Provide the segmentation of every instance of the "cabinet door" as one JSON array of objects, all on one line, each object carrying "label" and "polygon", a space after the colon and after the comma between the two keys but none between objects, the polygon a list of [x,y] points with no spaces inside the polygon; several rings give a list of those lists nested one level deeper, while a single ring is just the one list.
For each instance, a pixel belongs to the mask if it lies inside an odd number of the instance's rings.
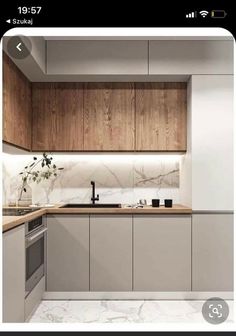
[{"label": "cabinet door", "polygon": [[194,291],[233,291],[233,272],[234,268],[233,257],[233,215],[229,214],[195,214],[193,217],[193,231],[192,233],[193,237],[192,241],[193,247],[192,282]]},{"label": "cabinet door", "polygon": [[50,292],[56,291],[60,292],[67,291],[89,291],[89,215],[51,215],[47,217],[48,232],[47,237],[47,281],[46,289]]},{"label": "cabinet door", "polygon": [[142,215],[134,215],[134,222],[134,291],[191,291],[191,217],[187,215],[185,216],[172,216],[163,215],[165,216],[150,215],[146,216]]},{"label": "cabinet door", "polygon": [[106,151],[130,151],[134,150],[134,83],[89,83],[85,86],[84,93],[84,150],[97,151],[101,150]]},{"label": "cabinet door", "polygon": [[137,83],[136,86],[136,151],[186,151],[186,116],[187,112],[186,101],[186,83]]},{"label": "cabinet door", "polygon": [[25,284],[25,235],[24,224],[18,227],[7,232],[3,234],[3,322],[24,322]]},{"label": "cabinet door", "polygon": [[33,132],[32,149],[36,151],[42,150],[47,151],[53,150],[56,151],[64,151],[83,150],[83,89],[82,84],[76,83],[35,83],[32,85],[33,125]]},{"label": "cabinet door", "polygon": [[132,291],[132,215],[91,215],[90,218],[90,291]]},{"label": "cabinet door", "polygon": [[3,53],[3,140],[9,143],[20,147],[29,150],[31,149],[31,84],[29,81],[5,53]]},{"label": "cabinet door", "polygon": [[148,41],[127,41],[123,40],[110,41],[106,40],[72,41],[60,41],[47,41],[47,74],[66,75],[70,74],[73,75],[127,75],[131,74],[135,75],[148,74]]}]

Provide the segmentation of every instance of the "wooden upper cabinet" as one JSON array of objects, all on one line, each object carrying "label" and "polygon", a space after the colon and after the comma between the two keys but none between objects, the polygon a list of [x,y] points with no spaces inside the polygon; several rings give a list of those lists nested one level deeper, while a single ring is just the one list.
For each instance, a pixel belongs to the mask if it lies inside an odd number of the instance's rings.
[{"label": "wooden upper cabinet", "polygon": [[186,140],[187,136],[186,125],[187,114],[186,99],[186,83],[136,83],[136,151],[186,151]]},{"label": "wooden upper cabinet", "polygon": [[4,141],[27,150],[31,150],[31,84],[29,81],[6,54],[3,52],[3,139]]},{"label": "wooden upper cabinet", "polygon": [[135,148],[134,126],[135,122],[135,98],[134,83],[86,83],[84,89],[84,150],[91,151],[133,151]]},{"label": "wooden upper cabinet", "polygon": [[32,149],[36,151],[42,150],[53,151],[75,151],[83,150],[83,84],[77,83],[33,83],[32,105],[33,109],[33,126]]}]

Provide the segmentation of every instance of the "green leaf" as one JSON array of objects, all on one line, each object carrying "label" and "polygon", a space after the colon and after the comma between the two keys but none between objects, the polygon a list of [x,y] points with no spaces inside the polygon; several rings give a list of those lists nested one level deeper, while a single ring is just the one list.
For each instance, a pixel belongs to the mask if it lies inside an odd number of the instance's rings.
[{"label": "green leaf", "polygon": [[18,174],[21,175],[24,173],[22,172],[20,173]]},{"label": "green leaf", "polygon": [[33,160],[37,160],[37,157],[33,157]]},{"label": "green leaf", "polygon": [[44,162],[42,162],[41,165],[43,168],[45,166]]},{"label": "green leaf", "polygon": [[58,170],[62,170],[65,169],[61,167],[59,168],[58,169]]},{"label": "green leaf", "polygon": [[27,169],[29,167],[27,166],[26,165],[24,169]]},{"label": "green leaf", "polygon": [[54,170],[56,167],[56,165],[54,163],[53,166]]},{"label": "green leaf", "polygon": [[26,192],[26,188],[22,189],[25,191],[23,192]]}]

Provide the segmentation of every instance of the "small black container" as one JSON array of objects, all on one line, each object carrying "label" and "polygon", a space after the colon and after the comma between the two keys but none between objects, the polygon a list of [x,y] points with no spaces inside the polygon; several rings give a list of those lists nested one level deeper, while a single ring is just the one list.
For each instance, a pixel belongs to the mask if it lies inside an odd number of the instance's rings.
[{"label": "small black container", "polygon": [[152,199],[152,207],[159,207],[160,205],[160,199]]},{"label": "small black container", "polygon": [[173,203],[173,200],[171,199],[165,199],[164,202],[165,207],[172,207]]}]

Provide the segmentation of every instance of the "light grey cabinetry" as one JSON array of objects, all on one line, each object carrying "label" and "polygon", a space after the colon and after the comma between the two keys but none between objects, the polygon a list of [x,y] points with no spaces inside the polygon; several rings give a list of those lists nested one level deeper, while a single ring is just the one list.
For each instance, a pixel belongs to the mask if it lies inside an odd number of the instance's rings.
[{"label": "light grey cabinetry", "polygon": [[92,40],[88,41],[84,41],[47,41],[47,75],[53,74],[60,75],[66,74],[95,75],[113,75],[148,74],[148,41],[124,41],[119,40],[113,41],[104,40],[96,41]]},{"label": "light grey cabinetry", "polygon": [[3,322],[24,322],[25,286],[25,229],[24,225],[22,225],[3,234],[3,304]]},{"label": "light grey cabinetry", "polygon": [[193,228],[192,237],[193,250],[192,271],[192,277],[193,291],[233,291],[233,215],[229,214],[194,214],[192,221]]},{"label": "light grey cabinetry", "polygon": [[189,75],[194,74],[233,74],[233,40],[225,41],[194,40],[190,41],[189,40],[177,41],[170,40],[168,41],[149,41],[149,74],[183,74]]},{"label": "light grey cabinetry", "polygon": [[91,215],[90,218],[90,291],[132,291],[132,215]]},{"label": "light grey cabinetry", "polygon": [[89,291],[89,215],[59,215],[51,215],[47,216],[47,223],[48,229],[47,240],[47,279],[46,284],[47,291],[56,291],[60,292],[67,291]]},{"label": "light grey cabinetry", "polygon": [[162,215],[153,215],[135,215],[133,224],[134,262],[133,266],[134,278],[133,277],[135,291],[191,291],[191,216],[185,215]]}]

